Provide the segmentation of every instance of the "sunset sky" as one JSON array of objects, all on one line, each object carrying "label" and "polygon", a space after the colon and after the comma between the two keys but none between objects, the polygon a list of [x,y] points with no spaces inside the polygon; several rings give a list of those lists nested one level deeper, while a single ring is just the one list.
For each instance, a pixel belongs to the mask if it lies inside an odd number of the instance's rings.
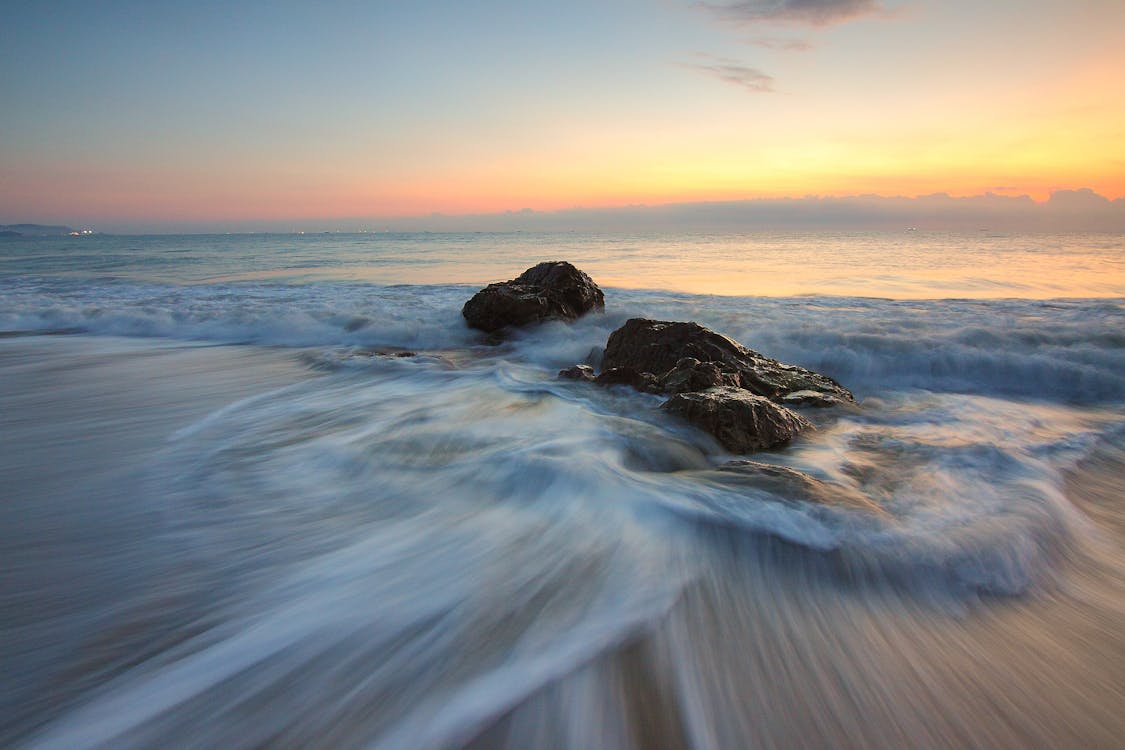
[{"label": "sunset sky", "polygon": [[1111,199],[1125,197],[1125,6],[1123,0],[751,0],[746,2],[674,0],[263,2],[36,2],[10,5],[0,35],[0,222],[160,224],[345,217],[390,217],[816,195],[1026,194],[1043,201],[1055,189],[1090,188]]}]

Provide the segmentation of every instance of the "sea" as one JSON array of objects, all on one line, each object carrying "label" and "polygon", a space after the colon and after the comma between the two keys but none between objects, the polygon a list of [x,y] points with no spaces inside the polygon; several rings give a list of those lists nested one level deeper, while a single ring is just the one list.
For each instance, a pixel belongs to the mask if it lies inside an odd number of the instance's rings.
[{"label": "sea", "polygon": [[[1125,717],[1125,236],[925,231],[406,233],[17,237],[0,240],[0,746],[24,748],[574,748],[1121,748]],[[608,335],[632,317],[699,322],[768,356],[830,375],[855,393],[857,405],[804,412],[815,426],[788,446],[748,458],[801,473],[859,503],[835,504],[717,470],[732,457],[710,437],[660,410],[660,396],[557,379],[560,368],[598,363]],[[605,290],[605,312],[492,337],[466,327],[460,309],[476,290],[546,260],[570,260]]]}]

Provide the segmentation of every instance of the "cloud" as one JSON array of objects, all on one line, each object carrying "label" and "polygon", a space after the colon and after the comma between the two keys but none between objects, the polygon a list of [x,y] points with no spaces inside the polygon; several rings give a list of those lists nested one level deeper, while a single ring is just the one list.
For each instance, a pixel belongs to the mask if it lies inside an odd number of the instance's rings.
[{"label": "cloud", "polygon": [[1049,201],[1037,202],[1027,196],[1010,197],[993,194],[959,197],[941,193],[915,197],[889,197],[869,195],[738,200],[538,211],[467,216],[445,216],[377,220],[382,227],[402,231],[471,231],[668,230],[843,229],[878,229],[900,231],[906,228],[977,232],[986,229],[994,231],[1104,231],[1118,233],[1125,231],[1125,198],[1111,201],[1088,189],[1054,191]]},{"label": "cloud", "polygon": [[754,93],[770,93],[774,91],[774,78],[758,69],[744,65],[734,60],[704,56],[709,62],[685,65],[686,67],[703,72]]},{"label": "cloud", "polygon": [[1089,189],[1055,190],[1048,201],[1036,201],[1027,196],[982,195],[957,197],[942,193],[914,197],[867,195],[831,197],[819,196],[695,202],[591,208],[581,207],[549,211],[525,209],[485,214],[436,214],[410,217],[375,216],[295,220],[251,221],[173,225],[161,224],[120,226],[103,230],[128,232],[213,231],[241,232],[270,231],[290,232],[298,224],[307,231],[365,231],[376,227],[379,231],[494,232],[523,231],[565,232],[570,231],[699,231],[812,230],[821,229],[902,231],[907,228],[978,233],[983,229],[1007,232],[1068,231],[1125,233],[1125,198],[1110,200]]},{"label": "cloud", "polygon": [[804,24],[815,26],[826,26],[851,20],[855,18],[882,12],[883,8],[877,0],[740,0],[732,3],[700,2],[701,6],[709,10],[725,21],[737,24],[746,24],[760,22],[782,22]]},{"label": "cloud", "polygon": [[1076,213],[1096,211],[1110,207],[1114,202],[1088,188],[1081,188],[1072,190],[1066,189],[1055,190],[1051,194],[1046,206],[1056,211]]},{"label": "cloud", "polygon": [[812,44],[805,40],[775,37],[759,37],[746,40],[751,44],[760,47],[773,50],[801,52],[806,51],[812,48]]}]

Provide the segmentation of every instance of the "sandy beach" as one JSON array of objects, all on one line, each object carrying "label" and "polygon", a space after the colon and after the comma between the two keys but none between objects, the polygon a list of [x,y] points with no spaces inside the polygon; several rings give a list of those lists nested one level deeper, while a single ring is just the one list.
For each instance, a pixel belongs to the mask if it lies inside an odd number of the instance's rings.
[{"label": "sandy beach", "polygon": [[[1124,580],[1119,565],[1125,539],[1118,479],[1125,465],[1121,445],[1103,444],[1070,476],[1065,493],[1089,520],[1079,543],[1063,540],[1053,580],[1026,596],[959,599],[929,587],[925,569],[895,577],[883,564],[707,524],[666,537],[657,556],[665,582],[680,578],[679,592],[629,627],[597,633],[598,580],[633,553],[595,543],[579,557],[562,556],[509,591],[522,593],[490,614],[489,576],[518,577],[518,560],[560,554],[555,536],[576,533],[570,521],[558,519],[559,529],[522,532],[492,549],[507,560],[490,575],[442,572],[442,564],[403,561],[376,574],[369,553],[350,554],[313,590],[295,589],[297,600],[340,584],[327,582],[354,568],[374,599],[345,591],[348,610],[335,619],[326,609],[282,651],[228,671],[207,653],[256,648],[287,627],[281,612],[292,603],[268,592],[291,576],[281,561],[313,553],[263,538],[251,546],[222,544],[241,524],[238,508],[222,511],[207,538],[176,531],[183,488],[166,472],[168,447],[240,410],[341,388],[355,377],[311,370],[292,350],[52,335],[0,340],[4,585],[4,745],[23,739],[31,747],[93,746],[105,740],[144,747],[162,737],[191,736],[193,746],[330,746],[522,748],[583,747],[1114,747],[1122,733]],[[394,596],[413,607],[431,600],[417,588],[474,596],[475,604],[455,607],[458,624],[409,620],[385,633]],[[552,644],[566,638],[570,622],[592,642],[559,662],[523,661],[507,679],[504,664],[541,630]],[[441,560],[456,528],[478,528],[468,516],[447,525],[431,516],[429,556]],[[314,523],[297,532],[319,555],[351,538]],[[514,522],[489,511],[479,533]],[[244,502],[194,490],[200,503]]]},{"label": "sandy beach", "polygon": [[[145,472],[175,432],[223,407],[314,375],[288,351],[184,343],[32,336],[0,338],[0,475],[4,476],[3,502],[0,506],[0,557],[4,558],[0,608],[4,613],[0,652],[7,676],[0,684],[0,712],[6,721],[0,745],[66,710],[76,698],[143,657],[168,632],[162,617],[176,615],[159,609],[176,597],[176,574],[162,553],[166,518],[158,477]],[[133,611],[146,599],[156,599],[143,626],[120,622],[124,612]]]}]

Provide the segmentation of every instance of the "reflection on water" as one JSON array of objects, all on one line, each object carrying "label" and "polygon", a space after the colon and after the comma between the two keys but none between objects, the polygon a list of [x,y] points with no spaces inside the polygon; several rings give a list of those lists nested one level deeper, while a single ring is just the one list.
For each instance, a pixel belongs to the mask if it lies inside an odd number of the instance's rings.
[{"label": "reflection on water", "polygon": [[0,244],[0,277],[28,274],[186,284],[277,281],[292,283],[339,281],[384,284],[481,284],[512,278],[525,268],[545,259],[569,259],[605,287],[666,290],[707,295],[820,295],[886,297],[895,299],[1125,297],[1125,263],[1120,236],[1105,234],[996,234],[940,232],[756,232],[625,234],[535,233],[252,235],[212,235],[20,239]]}]

